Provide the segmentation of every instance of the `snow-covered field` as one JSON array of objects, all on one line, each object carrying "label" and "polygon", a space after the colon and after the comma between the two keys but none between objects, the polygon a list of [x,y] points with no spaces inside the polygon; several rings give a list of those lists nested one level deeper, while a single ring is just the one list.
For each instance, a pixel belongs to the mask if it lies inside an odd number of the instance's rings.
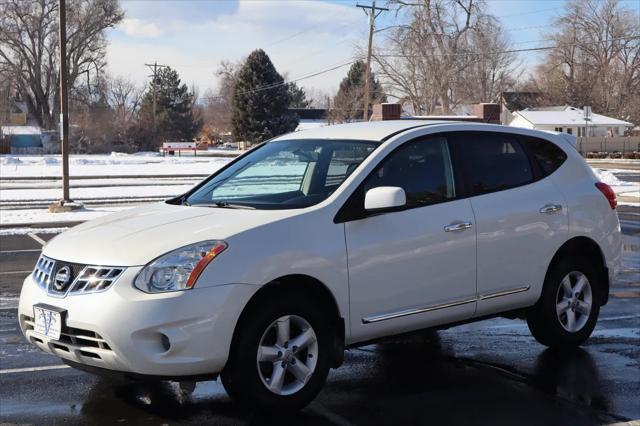
[{"label": "snow-covered field", "polygon": [[[212,157],[164,157],[156,153],[122,154],[118,152],[110,155],[71,155],[70,160],[71,189],[70,194],[72,199],[88,204],[108,204],[117,201],[150,201],[173,197],[186,191],[207,175],[211,174],[230,161],[230,158]],[[53,179],[61,175],[61,158],[58,154],[45,156],[0,156],[0,208],[15,208],[21,205],[29,205],[41,207],[60,198],[61,194],[61,181]],[[14,214],[3,211],[1,223],[6,223],[5,217],[10,216],[14,219]],[[95,177],[92,179],[79,179],[82,177]]]},{"label": "snow-covered field", "polygon": [[[143,175],[208,175],[228,162],[230,158],[212,157],[174,157],[166,156],[156,153],[148,153],[126,154],[114,152],[110,155],[70,155],[69,166],[71,176],[120,176]],[[6,155],[0,157],[0,177],[5,178],[46,177],[61,177],[62,169],[61,155],[31,156],[16,156]]]},{"label": "snow-covered field", "polygon": [[[61,156],[0,156],[0,224],[15,224],[19,226],[36,223],[67,222],[85,221],[139,204],[169,198],[185,192],[200,180],[226,164],[231,158],[209,157],[163,157],[156,153],[123,154],[113,153],[109,155],[73,155],[70,159],[70,176],[93,176],[93,179],[71,179],[71,198],[85,203],[85,209],[68,213],[54,214],[48,213],[44,207],[61,196],[60,181],[50,179],[61,175]],[[621,169],[594,169],[602,181],[612,186],[618,195],[620,204],[640,206],[640,183],[624,181],[625,173],[639,173],[625,170],[625,162],[617,163]],[[124,201],[135,203],[115,205]],[[255,170],[256,176],[261,175],[260,170]],[[249,184],[241,190],[250,189]],[[280,185],[284,182],[273,182]],[[145,176],[134,178],[130,176]]]}]

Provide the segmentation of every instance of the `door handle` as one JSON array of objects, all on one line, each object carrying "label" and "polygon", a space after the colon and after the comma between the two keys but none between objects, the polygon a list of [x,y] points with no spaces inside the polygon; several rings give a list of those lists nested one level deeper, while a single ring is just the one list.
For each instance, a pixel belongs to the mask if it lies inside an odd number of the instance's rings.
[{"label": "door handle", "polygon": [[453,223],[444,227],[445,232],[453,232],[460,231],[468,229],[472,227],[472,223],[470,222],[456,222],[458,223]]},{"label": "door handle", "polygon": [[540,208],[539,212],[543,214],[550,214],[558,212],[562,210],[562,205],[556,204],[548,204],[541,208]]}]

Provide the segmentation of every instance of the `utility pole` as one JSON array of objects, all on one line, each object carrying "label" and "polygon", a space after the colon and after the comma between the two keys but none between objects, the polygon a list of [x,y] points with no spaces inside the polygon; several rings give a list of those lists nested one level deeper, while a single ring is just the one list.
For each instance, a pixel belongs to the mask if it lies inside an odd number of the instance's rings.
[{"label": "utility pole", "polygon": [[62,175],[63,195],[62,199],[57,202],[50,205],[48,211],[52,213],[68,212],[82,207],[81,203],[75,203],[70,199],[69,180],[69,125],[68,102],[68,68],[66,50],[66,4],[65,0],[58,0],[59,14],[59,60],[60,66],[59,70],[60,88],[60,134],[62,161]]},{"label": "utility pole", "polygon": [[388,8],[376,7],[376,0],[372,0],[372,5],[362,5],[358,4],[355,6],[362,9],[369,19],[369,25],[368,46],[365,76],[364,105],[363,116],[364,121],[368,120],[368,115],[370,100],[370,94],[369,79],[371,66],[372,46],[373,36],[375,25],[375,19],[384,11],[388,11]]},{"label": "utility pole", "polygon": [[65,0],[59,0],[59,40],[60,62],[60,131],[63,175],[63,196],[60,205],[70,201],[69,184],[69,132],[68,109],[68,94],[67,90],[68,74],[66,48],[66,4]]},{"label": "utility pole", "polygon": [[156,132],[156,119],[157,99],[156,80],[158,68],[163,68],[168,66],[164,65],[159,65],[157,61],[152,64],[145,64],[145,66],[149,67],[153,73],[150,77],[152,78],[152,86],[153,102],[152,106],[153,120],[153,134],[155,140]]}]

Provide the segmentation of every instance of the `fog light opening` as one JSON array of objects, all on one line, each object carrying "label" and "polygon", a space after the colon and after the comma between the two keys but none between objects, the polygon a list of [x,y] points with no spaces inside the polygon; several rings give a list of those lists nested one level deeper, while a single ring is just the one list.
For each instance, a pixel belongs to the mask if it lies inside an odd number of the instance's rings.
[{"label": "fog light opening", "polygon": [[170,340],[168,336],[162,333],[161,334],[161,344],[165,352],[169,351],[171,347],[171,345]]}]

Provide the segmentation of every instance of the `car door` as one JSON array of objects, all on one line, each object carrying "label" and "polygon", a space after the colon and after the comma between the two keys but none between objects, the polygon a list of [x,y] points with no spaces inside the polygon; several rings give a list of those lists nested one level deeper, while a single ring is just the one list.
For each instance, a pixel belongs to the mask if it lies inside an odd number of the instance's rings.
[{"label": "car door", "polygon": [[542,176],[539,167],[528,153],[528,148],[518,136],[497,132],[462,132],[457,134],[453,149],[462,166],[466,192],[469,196],[476,220],[477,246],[477,279],[478,301],[476,317],[527,306],[534,304],[540,293],[548,265],[555,252],[567,238],[568,226],[567,206],[563,196],[551,178]]},{"label": "car door", "polygon": [[[354,220],[348,220],[344,226],[348,258],[352,341],[361,341],[468,318],[474,314],[476,289],[475,282],[475,232],[472,227],[474,219],[469,200],[457,197],[448,143],[445,137],[426,137],[407,142],[388,155],[365,180],[348,202],[355,203],[362,215]],[[404,208],[373,215],[364,213],[364,195],[366,191],[379,186],[392,186],[404,188],[408,204]]]}]

